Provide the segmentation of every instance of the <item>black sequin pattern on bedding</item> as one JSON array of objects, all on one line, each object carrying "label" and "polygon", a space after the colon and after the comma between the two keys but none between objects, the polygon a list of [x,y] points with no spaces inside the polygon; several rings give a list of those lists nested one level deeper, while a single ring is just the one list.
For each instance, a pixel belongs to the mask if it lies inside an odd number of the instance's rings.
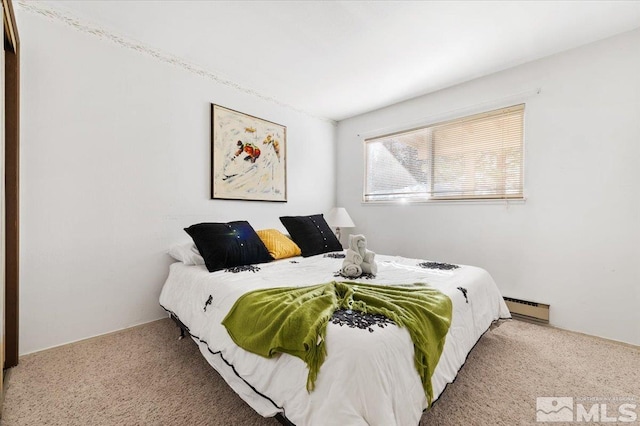
[{"label": "black sequin pattern on bedding", "polygon": [[243,266],[238,266],[225,269],[225,272],[237,273],[241,272],[250,271],[255,273],[256,272],[260,271],[260,267],[252,265],[241,265]]},{"label": "black sequin pattern on bedding", "polygon": [[204,310],[206,312],[208,306],[212,304],[213,298],[210,294],[206,302],[205,301]]},{"label": "black sequin pattern on bedding", "polygon": [[460,290],[464,297],[466,301],[466,303],[469,303],[467,295],[468,290],[465,288],[461,287],[457,287],[458,290]]},{"label": "black sequin pattern on bedding", "polygon": [[458,269],[460,266],[453,264],[434,262],[423,262],[416,265],[423,268],[428,269],[449,270]]},{"label": "black sequin pattern on bedding", "polygon": [[373,326],[376,325],[381,328],[383,328],[390,324],[395,325],[395,322],[384,316],[379,314],[370,314],[348,309],[339,309],[334,312],[331,321],[334,324],[342,326],[346,325],[351,328],[357,328],[373,332],[374,330]]},{"label": "black sequin pattern on bedding", "polygon": [[330,253],[323,255],[323,258],[330,258],[341,259],[346,257],[346,254],[342,253]]},{"label": "black sequin pattern on bedding", "polygon": [[340,270],[341,271],[337,271],[334,273],[334,277],[339,277],[349,279],[361,278],[366,279],[375,279],[376,275],[369,273],[363,273],[360,275],[356,277],[346,275]]}]

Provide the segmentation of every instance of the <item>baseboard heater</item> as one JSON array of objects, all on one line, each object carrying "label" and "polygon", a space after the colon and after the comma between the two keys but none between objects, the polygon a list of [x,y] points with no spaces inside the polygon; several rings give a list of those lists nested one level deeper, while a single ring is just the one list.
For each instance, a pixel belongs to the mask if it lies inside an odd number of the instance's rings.
[{"label": "baseboard heater", "polygon": [[549,323],[549,315],[550,305],[522,300],[508,297],[503,297],[514,319],[518,319],[528,321],[547,324]]}]

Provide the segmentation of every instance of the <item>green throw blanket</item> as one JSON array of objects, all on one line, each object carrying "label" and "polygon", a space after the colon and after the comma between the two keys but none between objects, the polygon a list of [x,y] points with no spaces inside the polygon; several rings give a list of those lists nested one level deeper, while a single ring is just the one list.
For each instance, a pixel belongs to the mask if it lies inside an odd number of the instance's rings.
[{"label": "green throw blanket", "polygon": [[248,351],[266,357],[279,353],[287,353],[305,361],[309,369],[307,389],[312,391],[320,368],[326,356],[325,337],[327,324],[336,309],[350,309],[372,314],[380,314],[394,321],[398,326],[407,328],[414,345],[415,366],[421,378],[429,406],[433,396],[431,377],[440,357],[451,321],[452,303],[447,296],[435,289],[421,285],[396,287],[345,282],[331,282],[308,287],[286,287],[258,290],[247,293],[239,298],[223,321],[231,337],[237,345]]}]

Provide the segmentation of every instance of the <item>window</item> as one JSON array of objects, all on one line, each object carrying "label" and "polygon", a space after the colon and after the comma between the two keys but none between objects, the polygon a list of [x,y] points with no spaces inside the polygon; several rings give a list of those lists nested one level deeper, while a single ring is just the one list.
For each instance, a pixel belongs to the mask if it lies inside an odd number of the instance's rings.
[{"label": "window", "polygon": [[524,104],[523,104],[432,125],[413,130],[386,135],[365,140],[365,151],[366,159],[364,201],[416,201],[439,200],[498,199],[523,199],[523,130]]}]

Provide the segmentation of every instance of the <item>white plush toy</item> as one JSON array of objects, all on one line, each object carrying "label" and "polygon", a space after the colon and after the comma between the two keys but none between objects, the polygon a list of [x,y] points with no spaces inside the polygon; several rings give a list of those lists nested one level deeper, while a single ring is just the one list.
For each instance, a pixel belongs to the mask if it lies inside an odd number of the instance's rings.
[{"label": "white plush toy", "polygon": [[377,272],[377,266],[374,260],[375,256],[375,253],[366,249],[366,238],[362,235],[349,235],[349,247],[346,253],[346,256],[342,266],[342,273],[347,276],[352,277],[357,277],[364,273],[375,275]]}]

